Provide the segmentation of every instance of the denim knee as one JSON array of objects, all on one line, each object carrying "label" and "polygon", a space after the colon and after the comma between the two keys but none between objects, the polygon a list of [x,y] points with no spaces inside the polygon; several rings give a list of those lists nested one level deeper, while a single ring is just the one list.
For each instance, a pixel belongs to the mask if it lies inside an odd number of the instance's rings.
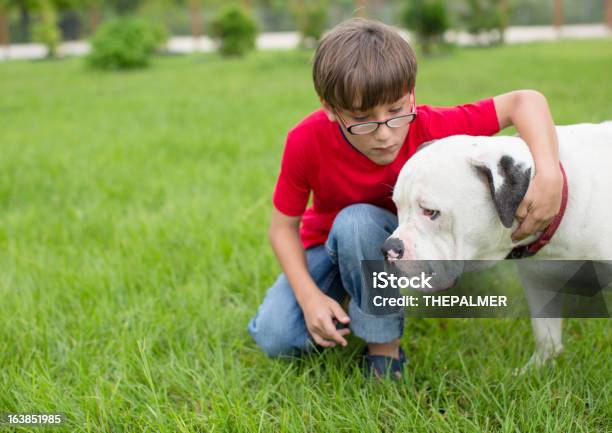
[{"label": "denim knee", "polygon": [[336,216],[333,223],[332,228],[338,234],[355,235],[354,229],[363,227],[374,222],[373,220],[373,216],[378,213],[381,209],[373,205],[365,203],[357,203],[343,208]]},{"label": "denim knee", "polygon": [[383,256],[380,247],[385,240],[397,227],[397,218],[391,211],[369,204],[356,204],[345,208],[336,216],[326,243],[326,249],[331,258],[338,266],[343,285],[352,298],[349,306],[350,326],[354,335],[368,342],[374,342],[378,343],[391,341],[401,335],[403,327],[403,318],[401,314],[382,316],[367,314],[367,305],[363,305],[370,299],[365,292],[364,277],[362,273],[362,261],[367,260],[382,260]]},{"label": "denim knee", "polygon": [[311,345],[310,340],[301,309],[285,276],[281,274],[273,285],[268,291],[262,303],[248,325],[247,330],[262,351],[271,357],[295,356],[309,349]]},{"label": "denim knee", "polygon": [[338,213],[332,225],[326,246],[328,253],[336,263],[340,244],[344,252],[359,254],[360,259],[374,260],[383,258],[379,248],[388,235],[394,231],[397,225],[397,217],[387,210],[367,203],[360,203],[346,207]]},{"label": "denim knee", "polygon": [[298,356],[309,349],[310,343],[306,334],[295,335],[290,329],[288,325],[280,321],[270,320],[260,320],[253,318],[248,328],[250,334],[257,345],[267,356],[272,358],[279,357],[287,357]]}]

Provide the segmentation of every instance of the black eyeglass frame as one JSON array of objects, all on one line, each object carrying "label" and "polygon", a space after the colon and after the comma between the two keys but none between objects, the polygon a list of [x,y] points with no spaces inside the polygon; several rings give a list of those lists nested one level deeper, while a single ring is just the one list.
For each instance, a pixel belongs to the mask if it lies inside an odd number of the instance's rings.
[{"label": "black eyeglass frame", "polygon": [[[398,116],[393,117],[381,122],[375,121],[363,122],[348,126],[347,122],[341,114],[334,108],[335,114],[340,118],[348,132],[352,135],[367,135],[373,133],[383,124],[390,128],[397,128],[408,125],[413,122],[417,115],[416,106],[416,99],[414,95],[414,91],[415,90],[411,91],[412,101],[412,110],[410,113]],[[353,132],[355,127],[359,127],[365,125],[376,125],[376,127],[370,131],[362,133],[357,133]],[[389,123],[401,119],[408,118],[411,117],[411,118],[407,123],[395,126]]]}]

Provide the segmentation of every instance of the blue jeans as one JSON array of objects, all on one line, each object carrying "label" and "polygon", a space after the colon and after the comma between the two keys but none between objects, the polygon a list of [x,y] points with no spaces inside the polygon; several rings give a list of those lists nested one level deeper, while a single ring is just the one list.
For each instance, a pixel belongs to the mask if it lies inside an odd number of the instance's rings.
[{"label": "blue jeans", "polygon": [[[330,231],[326,244],[312,247],[306,250],[306,256],[309,273],[322,292],[339,302],[348,294],[351,299],[349,305],[350,328],[353,334],[369,343],[384,343],[400,338],[403,331],[404,317],[401,313],[382,316],[371,315],[365,312],[362,303],[364,283],[361,268],[361,260],[383,260],[379,247],[397,226],[397,217],[387,210],[368,204],[355,204],[347,207],[338,213]],[[276,281],[268,291],[257,312],[248,325],[248,331],[260,348],[270,357],[285,356],[294,356],[312,349],[315,345],[308,332],[302,311],[295,297],[293,290],[284,274],[280,274]]]}]

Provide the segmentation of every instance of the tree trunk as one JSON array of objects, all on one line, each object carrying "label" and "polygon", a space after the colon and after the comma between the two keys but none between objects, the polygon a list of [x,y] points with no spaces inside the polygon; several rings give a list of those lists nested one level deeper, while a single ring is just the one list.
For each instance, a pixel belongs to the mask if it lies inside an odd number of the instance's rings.
[{"label": "tree trunk", "polygon": [[101,15],[100,4],[96,1],[91,3],[89,11],[89,18],[90,34],[94,34],[96,32],[97,28],[100,23],[101,19]]},{"label": "tree trunk", "polygon": [[190,15],[192,36],[194,39],[194,46],[196,51],[199,51],[199,39],[202,35],[203,31],[202,27],[203,27],[199,4],[199,0],[190,0]]},{"label": "tree trunk", "polygon": [[559,30],[564,23],[564,19],[563,0],[554,0],[554,7],[553,24],[556,29]]},{"label": "tree trunk", "polygon": [[[291,12],[296,20],[296,23],[298,31],[301,32],[303,31],[305,23],[306,12],[305,1],[303,0],[294,0],[291,4]],[[303,42],[303,34],[300,37]]]},{"label": "tree trunk", "polygon": [[500,32],[500,42],[505,44],[505,33],[508,26],[509,12],[509,7],[508,0],[501,0],[500,5],[500,16],[501,16],[499,32]]},{"label": "tree trunk", "polygon": [[10,43],[9,25],[7,12],[0,4],[0,45],[4,45],[8,47]]},{"label": "tree trunk", "polygon": [[610,29],[611,31],[612,29],[612,0],[605,0],[605,6],[604,4],[605,9],[604,14],[605,18],[605,22]]},{"label": "tree trunk", "polygon": [[26,5],[22,3],[19,8],[20,18],[19,23],[19,27],[22,41],[30,41],[30,14],[28,9]]}]

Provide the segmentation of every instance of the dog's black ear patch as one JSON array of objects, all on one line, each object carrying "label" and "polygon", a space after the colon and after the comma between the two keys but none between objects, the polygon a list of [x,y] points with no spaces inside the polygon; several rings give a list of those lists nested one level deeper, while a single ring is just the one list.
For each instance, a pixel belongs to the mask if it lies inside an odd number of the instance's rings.
[{"label": "dog's black ear patch", "polygon": [[531,168],[524,169],[522,164],[517,164],[511,156],[505,155],[499,159],[497,166],[497,172],[503,179],[503,183],[496,190],[491,169],[485,165],[474,165],[477,171],[485,177],[488,183],[496,210],[504,227],[511,228],[517,210],[527,191],[531,177]]}]

